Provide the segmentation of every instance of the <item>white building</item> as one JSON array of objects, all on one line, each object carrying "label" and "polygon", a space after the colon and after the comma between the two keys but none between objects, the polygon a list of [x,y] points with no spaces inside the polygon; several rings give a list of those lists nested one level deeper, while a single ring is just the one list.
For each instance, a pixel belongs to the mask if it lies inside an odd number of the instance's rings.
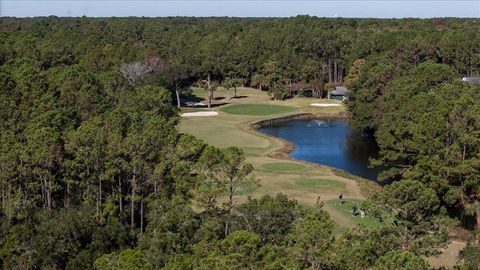
[{"label": "white building", "polygon": [[480,86],[480,77],[465,77],[463,78],[462,79],[462,80],[473,84],[479,84]]}]

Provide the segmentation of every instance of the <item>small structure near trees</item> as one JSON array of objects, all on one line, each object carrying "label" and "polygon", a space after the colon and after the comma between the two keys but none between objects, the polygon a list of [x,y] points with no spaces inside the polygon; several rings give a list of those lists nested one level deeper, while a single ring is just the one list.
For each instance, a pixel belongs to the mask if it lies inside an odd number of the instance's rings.
[{"label": "small structure near trees", "polygon": [[477,84],[480,85],[480,77],[463,77],[462,80],[473,84]]},{"label": "small structure near trees", "polygon": [[342,100],[348,99],[347,98],[350,92],[346,87],[342,86],[336,86],[334,90],[330,92],[330,97],[331,99]]}]

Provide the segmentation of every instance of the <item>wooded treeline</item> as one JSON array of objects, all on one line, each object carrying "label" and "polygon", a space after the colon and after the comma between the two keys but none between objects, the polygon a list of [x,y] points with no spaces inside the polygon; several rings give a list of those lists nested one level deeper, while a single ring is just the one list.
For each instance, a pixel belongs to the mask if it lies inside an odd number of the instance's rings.
[{"label": "wooded treeline", "polygon": [[480,62],[479,21],[474,19],[407,19],[401,20],[353,19],[327,19],[305,16],[285,19],[195,18],[164,18],[160,19],[138,18],[119,18],[105,19],[83,18],[58,18],[52,17],[29,19],[2,18],[0,28],[3,44],[0,54],[0,63],[5,63],[8,59],[23,58],[33,60],[42,70],[52,67],[78,64],[95,71],[117,70],[120,65],[140,61],[155,55],[184,67],[192,80],[204,80],[209,74],[212,80],[221,81],[227,78],[240,78],[248,86],[268,88],[277,83],[286,84],[300,82],[321,86],[325,82],[338,83],[348,74],[355,60],[381,55],[389,57],[395,65],[405,68],[409,68],[427,60],[450,65],[458,75],[467,76],[478,74]]},{"label": "wooded treeline", "polygon": [[[436,254],[447,241],[447,209],[472,205],[478,197],[478,88],[456,81],[459,76],[479,73],[479,21],[462,19],[396,20],[323,19],[301,16],[287,19],[182,18],[149,19],[145,18],[46,18],[24,19],[2,18],[0,22],[0,185],[1,191],[0,264],[3,269],[243,269],[393,269],[409,264],[412,269],[428,269],[422,255]],[[282,195],[249,200],[243,204],[235,203],[238,195],[255,189],[258,184],[241,150],[237,148],[217,149],[191,136],[177,133],[178,111],[174,106],[180,90],[199,80],[235,87],[239,81],[251,86],[281,92],[286,84],[300,82],[321,86],[325,83],[338,83],[342,80],[354,90],[349,106],[356,128],[375,132],[383,153],[378,163],[404,165],[409,175],[392,167],[387,176],[402,179],[372,197],[364,205],[382,221],[382,225],[374,228],[359,227],[333,238],[334,224],[319,203],[315,209],[306,209]],[[466,267],[476,264],[478,247],[474,242],[464,253]]]}]

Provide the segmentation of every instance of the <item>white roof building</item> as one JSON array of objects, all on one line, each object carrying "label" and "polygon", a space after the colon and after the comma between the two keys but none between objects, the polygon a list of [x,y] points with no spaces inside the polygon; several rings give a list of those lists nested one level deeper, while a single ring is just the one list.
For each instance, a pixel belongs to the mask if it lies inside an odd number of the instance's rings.
[{"label": "white roof building", "polygon": [[480,77],[466,77],[462,78],[462,80],[473,84],[480,84]]}]

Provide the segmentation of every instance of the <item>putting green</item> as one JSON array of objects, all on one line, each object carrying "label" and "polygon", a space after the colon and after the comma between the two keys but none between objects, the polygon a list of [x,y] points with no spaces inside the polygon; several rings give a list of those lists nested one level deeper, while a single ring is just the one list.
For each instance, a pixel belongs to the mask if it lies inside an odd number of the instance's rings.
[{"label": "putting green", "polygon": [[232,114],[249,115],[264,115],[279,114],[291,112],[297,110],[297,108],[289,106],[278,105],[272,104],[234,104],[220,109],[224,112]]},{"label": "putting green", "polygon": [[336,190],[340,190],[338,191],[345,189],[346,186],[344,182],[337,181],[333,180],[319,179],[301,179],[296,181],[295,180],[295,184],[303,188],[312,189],[319,189]]},{"label": "putting green", "polygon": [[292,163],[288,163],[284,162],[285,163],[268,163],[261,166],[260,169],[276,172],[274,171],[304,171],[308,169],[306,166],[299,164]]}]

